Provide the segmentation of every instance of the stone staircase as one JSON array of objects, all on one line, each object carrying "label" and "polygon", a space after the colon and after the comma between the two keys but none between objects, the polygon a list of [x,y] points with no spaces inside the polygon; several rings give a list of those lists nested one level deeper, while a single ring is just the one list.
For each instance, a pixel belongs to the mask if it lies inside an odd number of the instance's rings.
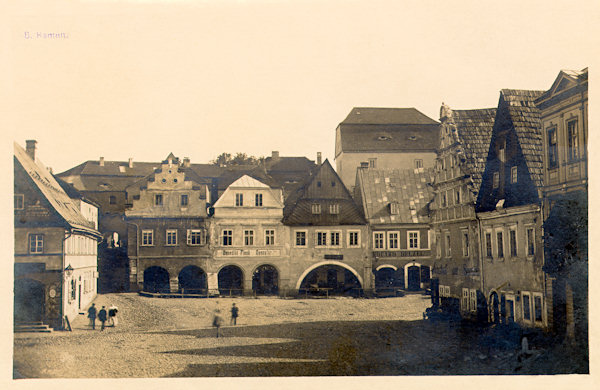
[{"label": "stone staircase", "polygon": [[14,324],[14,333],[50,333],[54,330],[47,325],[42,323],[40,320],[36,322],[18,322]]}]

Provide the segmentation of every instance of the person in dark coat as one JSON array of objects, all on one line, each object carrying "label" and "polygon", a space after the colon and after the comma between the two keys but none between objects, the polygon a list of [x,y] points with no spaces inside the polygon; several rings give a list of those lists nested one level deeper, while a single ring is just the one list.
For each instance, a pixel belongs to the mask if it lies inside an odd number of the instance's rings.
[{"label": "person in dark coat", "polygon": [[216,329],[216,336],[217,338],[222,337],[222,335],[220,329],[224,322],[219,309],[216,309],[215,312],[213,320],[213,325]]},{"label": "person in dark coat", "polygon": [[231,309],[231,319],[230,323],[234,325],[236,325],[237,321],[237,317],[239,316],[239,309],[234,302]]},{"label": "person in dark coat", "polygon": [[101,331],[103,331],[105,327],[105,323],[107,319],[107,312],[104,305],[98,313],[98,318],[101,322]]},{"label": "person in dark coat", "polygon": [[94,328],[95,330],[95,323],[97,310],[94,303],[92,303],[92,304],[88,310],[88,317],[90,320],[90,324],[93,330]]}]

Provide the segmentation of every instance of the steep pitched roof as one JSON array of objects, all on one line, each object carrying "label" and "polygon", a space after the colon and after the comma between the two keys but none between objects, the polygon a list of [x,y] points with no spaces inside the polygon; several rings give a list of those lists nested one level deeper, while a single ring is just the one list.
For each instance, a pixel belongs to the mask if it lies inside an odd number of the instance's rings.
[{"label": "steep pitched roof", "polygon": [[487,109],[459,110],[452,110],[452,120],[455,126],[457,133],[458,141],[461,145],[459,154],[462,154],[465,160],[465,172],[471,176],[475,190],[478,191],[481,185],[481,181],[484,170],[490,143],[496,112],[495,108]]},{"label": "steep pitched roof", "polygon": [[[357,176],[357,189],[366,217],[370,224],[429,223],[428,206],[434,196],[432,184],[434,169],[370,169],[358,169]],[[398,214],[391,214],[391,204],[396,204],[398,208]]]},{"label": "steep pitched roof", "polygon": [[543,150],[540,115],[540,111],[535,104],[535,100],[542,95],[545,91],[502,89],[501,96],[514,128],[531,177],[535,185],[540,189],[543,185],[543,163],[542,158]]},{"label": "steep pitched roof", "polygon": [[[326,226],[366,224],[362,211],[356,204],[345,186],[327,159],[322,164],[314,169],[306,178],[288,197],[285,202],[284,215],[284,223],[291,225],[303,225]],[[321,208],[321,214],[313,214],[311,208],[313,204],[319,204]],[[339,205],[339,214],[330,214],[331,205]]]},{"label": "steep pitched roof", "polygon": [[232,183],[229,187],[232,188],[269,188],[269,186],[245,174],[244,175]]},{"label": "steep pitched roof", "polygon": [[14,155],[19,164],[21,165],[34,184],[56,212],[70,227],[82,230],[97,235],[98,233],[93,227],[93,223],[84,217],[75,203],[67,194],[46,167],[39,161],[33,161],[22,147],[14,142]]},{"label": "steep pitched roof", "polygon": [[414,108],[388,108],[366,107],[354,107],[341,124],[439,124],[436,121],[428,117],[416,109]]}]

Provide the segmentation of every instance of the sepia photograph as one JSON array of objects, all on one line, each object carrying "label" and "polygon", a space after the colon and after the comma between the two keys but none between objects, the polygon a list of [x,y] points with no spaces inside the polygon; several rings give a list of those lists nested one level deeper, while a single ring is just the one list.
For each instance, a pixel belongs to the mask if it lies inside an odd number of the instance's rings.
[{"label": "sepia photograph", "polygon": [[95,386],[281,387],[450,386],[479,389],[487,382],[499,387],[527,387],[527,379],[550,388],[593,388],[594,318],[594,283],[589,284],[589,244],[588,179],[594,159],[588,128],[596,122],[588,109],[588,72],[598,61],[600,9],[596,1],[514,1],[214,0],[31,1],[6,4],[4,40],[6,56],[5,172],[11,177],[14,208],[6,210],[5,237],[9,237],[4,273],[6,369],[3,382],[14,388],[63,387],[85,382]]}]

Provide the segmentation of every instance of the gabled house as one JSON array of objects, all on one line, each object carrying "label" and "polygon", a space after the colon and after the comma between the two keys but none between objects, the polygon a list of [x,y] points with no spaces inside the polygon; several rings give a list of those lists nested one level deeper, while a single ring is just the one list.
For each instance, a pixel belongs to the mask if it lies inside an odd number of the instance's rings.
[{"label": "gabled house", "polygon": [[243,294],[278,295],[281,286],[287,289],[289,281],[289,258],[288,254],[289,242],[288,234],[282,222],[284,202],[281,189],[273,188],[249,175],[244,175],[230,184],[213,206],[214,214],[211,219],[210,233],[213,258],[208,267],[210,289],[225,295],[239,295]]},{"label": "gabled house", "polygon": [[399,289],[416,290],[429,289],[432,263],[429,207],[433,197],[433,188],[431,184],[433,177],[433,169],[418,168],[412,169],[374,169],[366,168],[358,168],[355,191],[355,199],[362,207],[369,226],[369,252],[372,263],[372,271],[375,276],[375,289],[378,294],[394,294]]},{"label": "gabled house", "polygon": [[15,142],[14,149],[14,314],[15,324],[39,322],[55,329],[63,328],[67,318],[71,321],[95,298],[97,285],[97,244],[101,236],[97,229],[97,210],[95,205],[80,197],[74,199],[68,196],[51,174],[35,156],[37,142],[29,139],[25,150]]},{"label": "gabled house", "polygon": [[152,174],[126,188],[127,199],[131,199],[131,205],[125,212],[125,222],[128,226],[128,235],[130,242],[128,246],[130,289],[153,293],[182,293],[203,294],[207,293],[207,269],[211,256],[207,242],[207,209],[210,202],[209,186],[186,170],[185,164],[171,153]]},{"label": "gabled house", "polygon": [[501,91],[484,172],[475,208],[480,224],[483,292],[488,304],[489,320],[496,323],[515,322],[527,327],[547,327],[547,300],[545,294],[545,275],[543,271],[543,255],[541,233],[542,220],[541,207],[543,179],[543,152],[540,114],[534,101],[542,95],[543,91],[513,90],[505,89]]},{"label": "gabled house", "polygon": [[434,307],[439,305],[444,311],[459,312],[465,318],[478,316],[487,320],[486,300],[481,291],[480,243],[478,231],[479,227],[475,212],[475,204],[480,188],[485,167],[497,109],[453,110],[443,103],[440,112],[441,129],[440,134],[440,143],[435,168],[435,178],[433,186],[435,196],[431,206],[431,221],[433,232],[434,261],[432,284],[437,287],[432,289]]},{"label": "gabled house", "polygon": [[360,294],[362,290],[370,290],[373,286],[371,264],[368,249],[368,233],[366,221],[361,208],[357,205],[327,159],[290,194],[285,203],[283,223],[289,227],[291,244],[290,251],[290,285],[295,293]]},{"label": "gabled house", "polygon": [[352,192],[355,185],[356,171],[363,163],[372,168],[433,168],[436,156],[436,152],[439,142],[439,123],[423,114],[414,108],[389,108],[355,107],[339,125],[336,130],[335,153],[336,171],[348,189]]},{"label": "gabled house", "polygon": [[588,347],[588,198],[587,194],[588,178],[588,68],[579,71],[561,70],[550,88],[535,101],[541,116],[543,154],[543,205],[545,240],[545,269],[549,276],[547,286],[549,302],[549,324],[557,334],[579,342],[584,349]]}]

